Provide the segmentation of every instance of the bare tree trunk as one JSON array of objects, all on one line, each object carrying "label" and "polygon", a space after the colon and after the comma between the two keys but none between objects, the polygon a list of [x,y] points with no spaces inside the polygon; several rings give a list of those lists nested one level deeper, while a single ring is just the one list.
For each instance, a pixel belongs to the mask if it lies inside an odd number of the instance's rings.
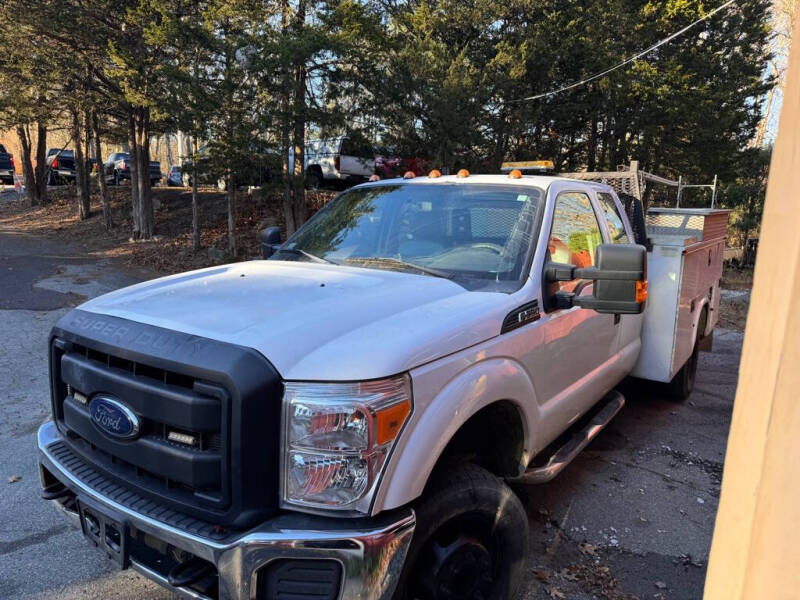
[{"label": "bare tree trunk", "polygon": [[151,239],[154,233],[154,218],[150,179],[149,124],[150,117],[148,108],[142,108],[139,112],[139,116],[136,133],[138,168],[137,178],[139,191],[140,225],[140,239]]},{"label": "bare tree trunk", "polygon": [[34,170],[35,186],[36,187],[38,200],[40,204],[46,204],[48,200],[47,191],[48,166],[46,161],[48,128],[43,122],[37,122],[36,166]]},{"label": "bare tree trunk", "polygon": [[596,160],[597,138],[598,131],[596,115],[593,115],[591,119],[590,132],[587,150],[587,169],[590,173],[596,171]]},{"label": "bare tree trunk", "polygon": [[227,210],[228,232],[228,245],[229,253],[232,257],[236,257],[237,253],[235,230],[235,204],[236,200],[235,195],[235,184],[232,172],[229,170],[226,178],[227,186]]},{"label": "bare tree trunk", "polygon": [[504,158],[506,145],[506,136],[507,116],[506,111],[504,108],[500,113],[498,121],[497,136],[495,141],[494,160],[493,160],[495,168],[499,171],[501,167]]},{"label": "bare tree trunk", "polygon": [[[293,180],[294,204],[294,215],[295,225],[298,229],[306,220],[306,202],[304,180],[304,157],[306,114],[306,58],[301,54],[295,58],[294,116],[294,176]],[[306,0],[298,0],[297,8],[295,16],[295,24],[296,34],[301,34],[305,26],[306,14]]]},{"label": "bare tree trunk", "polygon": [[[283,207],[286,235],[288,239],[297,229],[294,212],[293,189],[292,184],[297,157],[295,154],[295,165],[290,165],[292,89],[292,82],[291,71],[288,66],[282,75],[281,120],[282,173]],[[289,5],[288,0],[281,0],[281,35],[286,36],[288,27],[289,11]]]},{"label": "bare tree trunk", "polygon": [[76,178],[79,195],[78,210],[79,217],[82,221],[90,217],[90,206],[88,184],[86,177],[85,159],[81,134],[81,120],[79,110],[72,110],[72,117],[71,136],[74,149],[74,159],[76,170]]},{"label": "bare tree trunk", "polygon": [[195,155],[197,148],[197,136],[195,132],[190,142],[191,146],[190,153],[193,156],[192,163],[192,243],[193,249],[196,253],[200,248],[199,204],[198,191],[197,163]]},{"label": "bare tree trunk", "polygon": [[95,111],[92,116],[92,122],[94,133],[94,144],[96,159],[98,167],[98,182],[102,203],[103,218],[106,230],[109,231],[113,228],[113,222],[109,198],[101,156],[101,139],[98,115]]},{"label": "bare tree trunk", "polygon": [[171,135],[166,133],[164,137],[165,139],[166,157],[168,165],[167,166],[168,169],[172,167],[175,163],[171,143]]},{"label": "bare tree trunk", "polygon": [[31,157],[31,153],[32,141],[30,135],[29,125],[17,125],[16,129],[22,151],[22,155],[20,158],[22,162],[23,177],[28,197],[32,206],[38,205],[40,201],[35,183],[34,172]]},{"label": "bare tree trunk", "polygon": [[135,109],[131,109],[129,116],[128,144],[129,144],[131,189],[133,228],[133,236],[135,240],[141,237],[140,212],[139,187],[137,183],[138,167],[138,148],[136,142],[136,134]]},{"label": "bare tree trunk", "polygon": [[91,172],[92,170],[90,157],[92,152],[92,132],[91,111],[87,106],[84,111],[84,133],[85,131],[84,161],[82,165],[85,172],[85,180],[87,188],[87,194],[90,195],[91,189]]}]

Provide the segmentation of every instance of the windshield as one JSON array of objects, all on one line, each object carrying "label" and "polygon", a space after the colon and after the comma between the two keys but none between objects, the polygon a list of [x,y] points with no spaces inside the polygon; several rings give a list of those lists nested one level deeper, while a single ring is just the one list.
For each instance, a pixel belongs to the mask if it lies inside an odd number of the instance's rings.
[{"label": "windshield", "polygon": [[527,267],[532,245],[533,222],[541,202],[542,192],[537,188],[525,186],[465,184],[402,184],[355,188],[344,193],[321,210],[274,254],[272,259],[326,262],[380,269],[402,270],[428,276],[446,277],[471,290],[501,291],[510,292],[520,288]]}]

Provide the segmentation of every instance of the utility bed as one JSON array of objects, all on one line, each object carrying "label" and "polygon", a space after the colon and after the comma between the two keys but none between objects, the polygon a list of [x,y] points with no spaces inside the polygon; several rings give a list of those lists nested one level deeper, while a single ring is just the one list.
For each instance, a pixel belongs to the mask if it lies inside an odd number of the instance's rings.
[{"label": "utility bed", "polygon": [[[631,376],[668,383],[686,362],[693,352],[695,340],[699,337],[709,335],[718,321],[719,309],[719,285],[722,274],[723,256],[727,232],[728,210],[708,209],[652,208],[647,211],[646,219],[647,233],[653,247],[648,252],[648,279],[649,283],[648,306],[644,313],[641,354]],[[701,322],[702,311],[708,306],[706,323]]]}]

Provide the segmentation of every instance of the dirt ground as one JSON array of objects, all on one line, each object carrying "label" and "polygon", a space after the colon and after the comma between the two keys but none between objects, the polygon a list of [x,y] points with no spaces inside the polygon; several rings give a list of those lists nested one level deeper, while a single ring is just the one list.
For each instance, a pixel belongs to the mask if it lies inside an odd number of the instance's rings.
[{"label": "dirt ground", "polygon": [[738,269],[727,265],[724,270],[721,284],[722,292],[720,307],[720,313],[719,326],[728,329],[743,332],[746,324],[750,300],[750,294],[753,284],[753,268]]}]

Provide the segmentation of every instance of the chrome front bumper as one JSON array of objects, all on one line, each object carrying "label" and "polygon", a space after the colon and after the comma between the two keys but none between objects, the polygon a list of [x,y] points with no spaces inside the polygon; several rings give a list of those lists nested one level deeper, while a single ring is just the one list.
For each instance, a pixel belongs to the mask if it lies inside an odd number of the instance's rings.
[{"label": "chrome front bumper", "polygon": [[[258,569],[277,559],[331,559],[340,563],[343,571],[340,599],[385,600],[392,598],[415,527],[415,516],[410,508],[375,518],[353,519],[338,519],[299,514],[285,514],[266,522],[231,541],[220,542],[195,535],[136,512],[98,493],[60,464],[47,448],[64,439],[52,421],[41,426],[38,432],[39,460],[42,466],[74,494],[98,503],[123,516],[130,526],[214,564],[219,572],[219,598],[241,600],[256,599],[256,578]],[[131,567],[183,597],[207,598],[191,589],[171,586],[164,575],[155,572],[131,557]],[[57,501],[53,501],[78,526],[78,514],[67,510]]]}]

